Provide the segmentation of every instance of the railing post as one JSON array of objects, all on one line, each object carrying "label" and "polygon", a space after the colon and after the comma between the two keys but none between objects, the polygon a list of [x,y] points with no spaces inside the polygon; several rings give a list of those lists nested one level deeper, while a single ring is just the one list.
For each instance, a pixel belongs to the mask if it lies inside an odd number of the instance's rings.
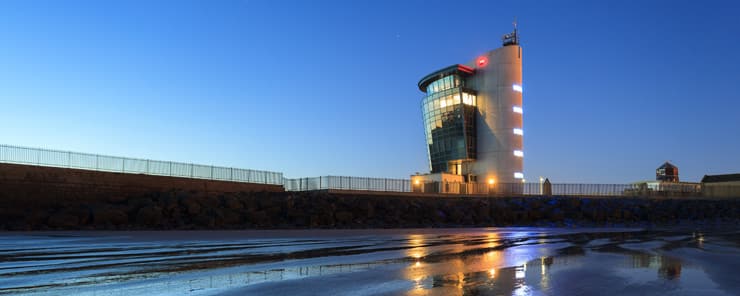
[{"label": "railing post", "polygon": [[211,180],[215,179],[213,177],[214,168],[215,167],[211,166],[210,174],[210,178]]},{"label": "railing post", "polygon": [[230,170],[230,178],[228,178],[232,181],[234,181],[233,176],[233,167],[231,167]]},{"label": "railing post", "polygon": [[150,160],[148,159],[146,159],[146,170],[147,174],[153,174],[150,171]]}]

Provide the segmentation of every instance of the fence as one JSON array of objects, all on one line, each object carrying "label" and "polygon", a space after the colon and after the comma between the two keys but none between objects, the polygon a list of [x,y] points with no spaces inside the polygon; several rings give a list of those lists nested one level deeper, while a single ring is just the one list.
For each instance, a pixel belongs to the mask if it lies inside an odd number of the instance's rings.
[{"label": "fence", "polygon": [[446,182],[427,182],[414,185],[413,191],[418,192],[467,194],[502,195],[555,195],[578,196],[701,196],[701,187],[697,184],[663,184],[658,186],[648,187],[637,184],[555,184],[533,183],[468,183]]},{"label": "fence", "polygon": [[322,190],[330,189],[353,190],[374,191],[397,192],[411,192],[411,181],[406,179],[371,178],[363,177],[331,176],[316,177],[292,179],[285,179],[284,184],[285,190],[290,191],[299,191]]},{"label": "fence", "polygon": [[[445,193],[458,194],[508,194],[539,195],[543,194],[543,186],[539,183],[499,183],[495,184],[481,183],[435,182],[425,182],[413,183],[407,179],[395,179],[335,176],[322,176],[318,177],[291,179],[285,179],[284,186],[287,191],[302,191],[336,189],[343,190],[377,191],[394,192]],[[635,185],[623,184],[552,184],[551,195],[584,195],[617,196],[625,195],[625,192],[629,193],[639,188]]]},{"label": "fence", "polygon": [[725,197],[740,196],[740,186],[704,186],[686,183],[663,184],[552,184],[546,187],[540,183],[496,183],[416,182],[406,179],[371,178],[363,177],[327,176],[293,179],[283,178],[283,173],[173,162],[130,158],[4,145],[0,145],[0,163],[9,163],[126,173],[252,183],[283,185],[286,191],[303,191],[332,189],[390,192],[444,193],[455,194],[502,195],[556,195],[579,196],[688,196]]},{"label": "fence", "polygon": [[0,163],[8,163],[80,169],[99,171],[177,177],[251,183],[283,185],[283,173],[263,171],[213,166],[154,160],[129,158],[92,154],[4,145],[0,145]]},{"label": "fence", "polygon": [[[336,176],[315,177],[284,180],[284,188],[289,191],[333,190],[349,190],[395,192],[435,193],[452,194],[497,195],[551,195],[574,196],[608,196],[674,197],[689,196],[694,197],[709,196],[700,184],[685,184],[681,183],[652,185],[640,184],[554,184],[546,185],[542,183],[470,183],[448,182],[418,182],[405,179],[394,179]],[[728,191],[724,188],[722,192]]]}]

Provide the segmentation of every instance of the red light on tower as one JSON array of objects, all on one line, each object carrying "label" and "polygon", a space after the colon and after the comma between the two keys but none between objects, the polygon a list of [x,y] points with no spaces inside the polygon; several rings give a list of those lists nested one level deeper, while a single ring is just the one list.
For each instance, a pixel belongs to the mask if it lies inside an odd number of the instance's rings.
[{"label": "red light on tower", "polygon": [[484,56],[477,58],[477,66],[480,68],[485,67],[488,63],[488,58]]}]

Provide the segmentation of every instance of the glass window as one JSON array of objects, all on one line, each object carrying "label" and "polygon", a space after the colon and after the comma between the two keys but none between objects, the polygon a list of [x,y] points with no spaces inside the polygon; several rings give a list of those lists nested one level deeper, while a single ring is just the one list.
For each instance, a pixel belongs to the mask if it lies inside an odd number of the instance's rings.
[{"label": "glass window", "polygon": [[431,83],[427,86],[427,94],[430,95],[452,89],[460,86],[460,78],[455,75],[449,75],[442,78],[436,80]]},{"label": "glass window", "polygon": [[466,93],[463,93],[463,103],[467,105],[476,106],[475,95],[470,94]]}]

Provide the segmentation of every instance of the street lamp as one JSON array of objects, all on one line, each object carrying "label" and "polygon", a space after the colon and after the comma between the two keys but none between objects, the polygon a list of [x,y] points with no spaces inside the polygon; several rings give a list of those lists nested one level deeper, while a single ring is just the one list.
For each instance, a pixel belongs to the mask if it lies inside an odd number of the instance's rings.
[{"label": "street lamp", "polygon": [[491,194],[493,193],[493,189],[495,188],[495,184],[496,182],[494,178],[489,178],[488,181],[488,193]]},{"label": "street lamp", "polygon": [[422,184],[420,179],[422,178],[418,177],[417,178],[413,178],[413,187],[412,191],[415,192],[423,192],[423,189]]}]

